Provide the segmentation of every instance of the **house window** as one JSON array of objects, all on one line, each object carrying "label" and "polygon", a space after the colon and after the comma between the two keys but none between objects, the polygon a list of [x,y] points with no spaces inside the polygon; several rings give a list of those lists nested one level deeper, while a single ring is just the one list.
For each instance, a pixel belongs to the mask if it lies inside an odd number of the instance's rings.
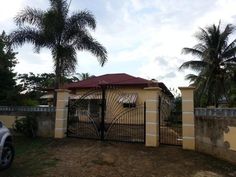
[{"label": "house window", "polygon": [[136,107],[136,104],[134,103],[123,103],[123,107],[126,108],[132,108]]},{"label": "house window", "polygon": [[79,109],[78,111],[83,114],[86,115],[88,115],[92,117],[99,117],[101,112],[100,104],[101,100],[95,99],[84,99],[82,103],[81,105],[80,103]]},{"label": "house window", "polygon": [[101,105],[100,107],[101,100],[96,99],[93,99],[89,100],[89,105],[88,109],[91,116],[94,117],[100,117],[101,111]]},{"label": "house window", "polygon": [[138,95],[137,93],[123,93],[125,94],[121,94],[119,98],[119,102],[122,103],[124,108],[132,108],[136,107],[136,102]]}]

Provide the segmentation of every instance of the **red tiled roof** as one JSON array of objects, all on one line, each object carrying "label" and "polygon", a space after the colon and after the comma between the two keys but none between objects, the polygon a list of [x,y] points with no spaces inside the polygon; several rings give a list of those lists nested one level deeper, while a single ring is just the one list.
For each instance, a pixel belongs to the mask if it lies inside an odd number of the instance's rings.
[{"label": "red tiled roof", "polygon": [[95,76],[85,80],[73,83],[68,84],[65,86],[67,89],[86,88],[96,88],[101,86],[102,85],[110,85],[129,86],[147,86],[153,84],[153,82],[142,78],[136,77],[123,73],[120,73],[116,74],[108,74],[95,77],[97,76]]},{"label": "red tiled roof", "polygon": [[162,93],[163,92],[171,97],[175,97],[173,95],[165,85],[164,83],[160,82],[156,83],[152,81],[144,79],[139,77],[135,77],[124,73],[117,73],[115,74],[107,74],[99,76],[95,76],[88,79],[72,83],[67,84],[65,87],[67,89],[74,90],[72,89],[87,88],[97,88],[101,86],[102,85],[109,85],[124,86],[141,87],[154,86],[158,86],[162,89]]}]

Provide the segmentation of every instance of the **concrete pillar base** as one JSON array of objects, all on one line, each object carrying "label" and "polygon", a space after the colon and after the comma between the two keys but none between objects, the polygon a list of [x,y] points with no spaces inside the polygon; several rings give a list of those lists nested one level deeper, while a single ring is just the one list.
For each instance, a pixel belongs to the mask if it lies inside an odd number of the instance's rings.
[{"label": "concrete pillar base", "polygon": [[68,104],[69,94],[69,90],[62,89],[58,89],[57,92],[57,96],[56,111],[55,128],[55,133],[54,137],[57,138],[62,138],[66,137],[67,125],[68,107],[67,109]]},{"label": "concrete pillar base", "polygon": [[183,145],[183,149],[194,150],[195,150],[195,133],[194,114],[194,87],[179,87],[180,91],[181,89],[182,97],[182,123]]}]

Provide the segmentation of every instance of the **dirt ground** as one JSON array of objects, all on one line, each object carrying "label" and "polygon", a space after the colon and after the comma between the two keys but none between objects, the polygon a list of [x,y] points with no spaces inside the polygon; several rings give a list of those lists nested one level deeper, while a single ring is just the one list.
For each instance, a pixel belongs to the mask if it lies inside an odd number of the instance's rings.
[{"label": "dirt ground", "polygon": [[141,144],[114,143],[97,141],[92,140],[72,139],[67,138],[63,140],[52,141],[48,147],[49,155],[58,161],[54,167],[44,170],[45,174],[42,176],[53,177],[57,177],[61,176],[66,177],[227,177],[225,176],[236,177],[236,166],[210,156],[195,152],[183,150],[179,147],[173,146],[162,146],[158,148],[148,148]]},{"label": "dirt ground", "polygon": [[60,140],[45,138],[30,139],[25,137],[16,136],[18,137],[14,137],[14,146],[16,151],[15,158],[12,165],[9,169],[0,172],[0,177],[236,177],[236,164],[234,165],[207,155],[191,151],[182,150],[181,147],[175,146],[162,146],[158,148],[148,148],[141,144],[116,143],[112,142],[104,142],[92,140],[87,140],[68,138]]}]

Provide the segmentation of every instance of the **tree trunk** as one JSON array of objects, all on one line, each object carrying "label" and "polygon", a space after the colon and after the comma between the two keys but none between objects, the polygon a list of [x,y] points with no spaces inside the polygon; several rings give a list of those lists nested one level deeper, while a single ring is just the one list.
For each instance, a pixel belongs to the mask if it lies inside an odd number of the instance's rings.
[{"label": "tree trunk", "polygon": [[60,73],[60,64],[59,59],[56,59],[57,64],[56,62],[55,76],[55,80],[54,93],[54,99],[53,104],[56,108],[57,98],[57,91],[56,90],[60,88],[60,80],[61,82]]}]

